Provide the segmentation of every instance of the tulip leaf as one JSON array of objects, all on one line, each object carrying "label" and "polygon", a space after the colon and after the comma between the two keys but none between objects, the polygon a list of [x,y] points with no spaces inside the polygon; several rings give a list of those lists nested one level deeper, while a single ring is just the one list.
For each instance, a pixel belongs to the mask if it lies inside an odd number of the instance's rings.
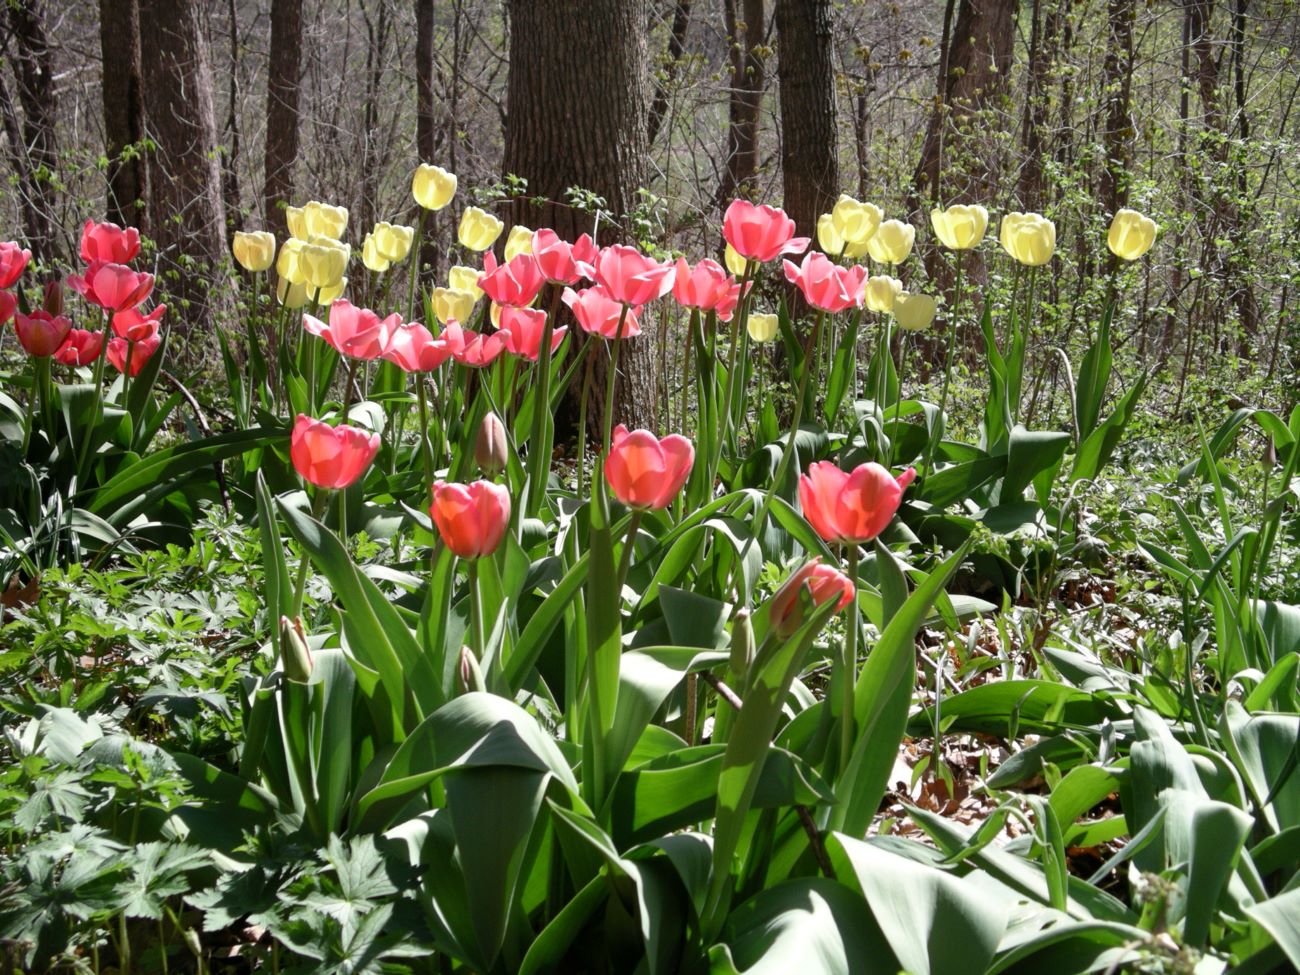
[{"label": "tulip leaf", "polygon": [[1110,330],[1114,307],[1113,297],[1103,311],[1096,338],[1085,354],[1081,364],[1074,392],[1075,406],[1075,430],[1076,446],[1086,440],[1096,427],[1111,374],[1113,354],[1110,339]]}]

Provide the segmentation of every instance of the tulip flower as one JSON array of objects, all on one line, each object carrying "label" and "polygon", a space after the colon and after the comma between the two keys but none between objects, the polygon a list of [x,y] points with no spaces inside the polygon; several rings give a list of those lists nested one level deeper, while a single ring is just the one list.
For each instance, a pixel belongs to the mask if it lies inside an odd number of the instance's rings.
[{"label": "tulip flower", "polygon": [[335,427],[299,413],[291,435],[290,456],[295,469],[307,481],[317,487],[336,490],[347,488],[358,480],[370,465],[380,446],[380,436],[346,424]]},{"label": "tulip flower", "polygon": [[748,261],[745,257],[738,253],[729,242],[725,247],[724,252],[724,264],[731,273],[738,278],[742,277],[746,272],[748,265]]},{"label": "tulip flower", "polygon": [[19,343],[33,357],[46,358],[55,354],[65,342],[71,329],[71,323],[68,318],[61,316],[53,316],[43,309],[38,309],[28,314],[16,313],[14,317],[14,326]]},{"label": "tulip flower", "polygon": [[315,293],[315,300],[317,304],[328,305],[341,298],[348,284],[348,278],[344,275],[331,285],[319,288]]},{"label": "tulip flower", "polygon": [[107,351],[107,360],[120,372],[127,373],[132,378],[137,376],[161,345],[161,336],[155,332],[138,341],[131,342],[118,336],[110,339]]},{"label": "tulip flower", "polygon": [[402,225],[395,225],[382,221],[375,224],[371,234],[377,253],[385,259],[393,263],[399,263],[405,260],[409,254],[414,240],[414,228]]},{"label": "tulip flower", "polygon": [[427,372],[439,368],[452,354],[452,344],[446,336],[435,338],[429,330],[419,322],[399,323],[390,336],[387,346],[381,357],[395,364],[405,372]]},{"label": "tulip flower", "polygon": [[895,278],[884,275],[868,277],[864,287],[865,304],[869,310],[877,312],[889,312],[893,310],[898,295],[902,293],[902,282]]},{"label": "tulip flower", "polygon": [[0,291],[0,326],[6,324],[13,316],[17,307],[17,298],[12,292],[6,291]]},{"label": "tulip flower", "polygon": [[117,264],[127,264],[136,257],[140,249],[140,233],[135,227],[122,228],[113,223],[107,222],[97,223],[88,219],[84,224],[80,242],[80,257],[88,265],[112,263]]},{"label": "tulip flower", "polygon": [[280,277],[277,284],[277,299],[280,304],[292,310],[296,310],[305,306],[308,300],[307,287],[304,283],[291,284],[286,278]]},{"label": "tulip flower", "polygon": [[832,256],[838,256],[842,253],[853,260],[867,254],[867,245],[881,224],[882,212],[874,204],[860,202],[847,195],[841,195],[831,212],[819,218],[817,229],[819,244],[824,252]]},{"label": "tulip flower", "polygon": [[454,196],[457,186],[457,177],[443,168],[428,164],[421,164],[415,171],[412,178],[412,194],[417,203],[425,210],[437,211],[445,207]]},{"label": "tulip flower", "polygon": [[1011,212],[1001,219],[999,237],[1001,245],[1008,254],[1021,264],[1033,267],[1044,265],[1050,260],[1054,252],[1056,241],[1056,231],[1053,222],[1036,213]]},{"label": "tulip flower", "polygon": [[740,284],[731,277],[720,264],[710,259],[702,259],[693,270],[684,258],[679,258],[676,266],[673,290],[674,297],[683,307],[716,312],[720,320],[729,322],[740,298]]},{"label": "tulip flower", "polygon": [[146,315],[141,313],[138,308],[134,308],[115,313],[112,317],[112,329],[117,336],[130,341],[142,341],[156,333],[167,308],[166,304],[159,304]]},{"label": "tulip flower", "polygon": [[915,469],[909,468],[895,479],[885,467],[873,462],[860,465],[849,474],[830,462],[823,461],[811,464],[808,473],[800,476],[798,490],[804,516],[821,537],[828,542],[860,544],[876,537],[888,526],[900,505],[903,492],[915,477]]},{"label": "tulip flower", "polygon": [[932,323],[937,311],[937,302],[932,296],[920,294],[911,294],[905,291],[899,293],[895,298],[892,310],[895,319],[902,328],[909,331],[921,331],[927,329]]},{"label": "tulip flower", "polygon": [[[530,361],[538,361],[547,315],[546,311],[506,306],[502,309],[499,335],[503,337],[505,350]],[[567,326],[552,330],[551,348],[553,354],[558,348],[567,332]]]},{"label": "tulip flower", "polygon": [[474,251],[485,251],[492,246],[504,228],[504,223],[493,215],[477,207],[470,206],[463,211],[458,228],[458,242],[467,249]]},{"label": "tulip flower", "polygon": [[478,285],[491,300],[499,304],[525,308],[534,301],[546,281],[531,252],[519,254],[504,264],[499,265],[491,251],[484,254],[484,273],[478,278]]},{"label": "tulip flower", "polygon": [[625,315],[623,305],[613,299],[599,286],[577,291],[569,287],[564,290],[562,300],[571,310],[580,327],[590,334],[599,335],[607,339],[635,337],[640,334],[638,319],[639,308],[628,308]]},{"label": "tulip flower", "polygon": [[114,263],[91,266],[84,276],[70,275],[67,280],[70,286],[89,301],[107,311],[120,311],[137,306],[148,297],[154,287],[154,277],[150,274],[137,272],[126,266]]},{"label": "tulip flower", "polygon": [[269,269],[276,257],[276,239],[271,233],[264,231],[254,232],[235,232],[232,241],[232,251],[237,263],[246,270],[253,273],[263,272]]},{"label": "tulip flower", "polygon": [[672,289],[675,275],[675,267],[670,263],[660,263],[627,245],[612,245],[601,250],[597,256],[590,275],[609,297],[615,301],[628,306],[641,306],[662,296]]},{"label": "tulip flower", "polygon": [[369,233],[364,237],[361,252],[361,259],[364,266],[373,273],[384,273],[391,267],[391,261],[380,252],[373,233]]},{"label": "tulip flower", "polygon": [[895,265],[902,263],[910,254],[913,248],[915,239],[915,228],[911,225],[898,220],[886,220],[880,224],[876,232],[867,242],[867,251],[871,259],[879,263]]},{"label": "tulip flower", "polygon": [[58,280],[51,280],[46,283],[42,300],[42,307],[52,315],[56,316],[62,314],[64,306],[64,302],[62,286]]},{"label": "tulip flower", "polygon": [[299,262],[305,282],[311,289],[327,289],[336,286],[345,274],[351,251],[349,246],[326,237],[314,236],[310,241],[302,245],[299,252]]},{"label": "tulip flower", "polygon": [[506,431],[499,417],[493,412],[489,411],[483,418],[477,434],[474,452],[475,461],[482,472],[490,477],[496,476],[504,470],[508,461],[508,452]]},{"label": "tulip flower", "polygon": [[93,331],[81,329],[71,329],[68,333],[65,341],[54,354],[54,359],[61,364],[74,367],[91,365],[99,358],[102,349],[104,336],[103,331]]},{"label": "tulip flower", "polygon": [[511,504],[509,492],[505,486],[482,480],[466,484],[440,481],[433,485],[430,512],[443,543],[457,556],[467,559],[475,559],[493,554],[502,540],[510,520]]},{"label": "tulip flower", "polygon": [[775,339],[779,329],[778,315],[774,313],[751,313],[748,317],[746,325],[750,338],[757,343],[766,343]]},{"label": "tulip flower", "polygon": [[432,289],[431,304],[436,318],[444,325],[452,321],[463,323],[468,322],[473,313],[477,298],[474,293],[456,288],[445,288],[440,287]]},{"label": "tulip flower", "polygon": [[532,247],[533,231],[528,227],[521,225],[514,225],[508,233],[503,252],[504,260],[508,263],[515,257],[521,254],[532,254]]},{"label": "tulip flower", "polygon": [[478,278],[483,273],[480,269],[463,265],[455,265],[448,269],[448,289],[471,293],[476,301],[483,296],[483,291],[478,285]]},{"label": "tulip flower", "polygon": [[1152,247],[1159,228],[1153,220],[1134,210],[1123,208],[1115,214],[1108,232],[1108,246],[1113,254],[1125,261],[1134,261],[1140,258]]},{"label": "tulip flower", "polygon": [[488,366],[506,349],[506,336],[500,332],[487,335],[466,330],[460,331],[458,326],[458,339],[451,345],[453,358],[462,365],[472,368],[482,368]]},{"label": "tulip flower", "polygon": [[647,430],[629,431],[621,424],[613,431],[609,453],[604,468],[606,479],[618,500],[629,507],[642,510],[658,510],[667,507],[676,496],[689,476],[694,460],[694,449],[690,441],[680,435],[672,434],[659,439]]},{"label": "tulip flower", "polygon": [[766,205],[759,206],[738,198],[730,204],[724,215],[723,234],[727,242],[743,257],[765,263],[785,254],[801,254],[811,241],[807,237],[794,237],[795,223],[783,210]]},{"label": "tulip flower", "polygon": [[310,315],[303,314],[303,327],[309,333],[321,338],[342,355],[362,360],[372,360],[380,357],[387,348],[394,333],[401,323],[400,315],[394,313],[381,320],[375,312],[354,306],[348,300],[338,299],[331,304],[327,324]]},{"label": "tulip flower", "polygon": [[583,265],[589,266],[595,262],[598,252],[589,234],[582,234],[576,243],[571,244],[559,238],[553,230],[543,228],[534,232],[531,243],[531,251],[543,276],[550,282],[571,285],[584,277]]},{"label": "tulip flower", "polygon": [[809,304],[818,309],[834,313],[853,307],[860,307],[863,301],[863,292],[866,275],[865,269],[859,266],[847,268],[840,267],[823,254],[816,252],[808,252],[799,266],[787,259],[783,262],[787,281],[797,285]]},{"label": "tulip flower", "polygon": [[275,263],[276,272],[280,281],[298,285],[305,285],[307,272],[306,266],[302,258],[302,252],[306,242],[294,237],[285,240],[279,250]]},{"label": "tulip flower", "polygon": [[781,637],[788,637],[798,630],[804,621],[803,610],[800,598],[801,591],[807,586],[814,607],[820,606],[832,600],[837,600],[835,612],[839,612],[851,604],[855,596],[855,587],[849,577],[832,567],[821,563],[818,557],[811,560],[787,579],[773,597],[769,611],[769,623]]},{"label": "tulip flower", "polygon": [[965,250],[974,248],[981,242],[986,233],[989,216],[987,209],[980,205],[958,205],[949,206],[946,210],[936,208],[931,210],[931,221],[933,229],[943,246],[953,250]]},{"label": "tulip flower", "polygon": [[15,242],[0,242],[0,288],[8,288],[13,286],[22,274],[30,260],[31,256],[30,250],[22,248]]},{"label": "tulip flower", "polygon": [[346,208],[329,205],[313,200],[301,207],[286,207],[286,223],[293,238],[308,242],[313,238],[323,238],[335,241],[339,241],[346,230],[349,214]]}]

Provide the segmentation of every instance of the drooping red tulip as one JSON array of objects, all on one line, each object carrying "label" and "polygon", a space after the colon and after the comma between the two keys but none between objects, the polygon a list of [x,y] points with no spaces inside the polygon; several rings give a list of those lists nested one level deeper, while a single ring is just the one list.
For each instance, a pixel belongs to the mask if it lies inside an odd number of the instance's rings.
[{"label": "drooping red tulip", "polygon": [[389,346],[392,336],[401,323],[401,315],[394,313],[382,319],[373,311],[355,306],[345,299],[337,299],[331,304],[328,324],[306,313],[303,317],[303,327],[309,333],[321,338],[342,355],[362,360],[372,360],[380,357]]},{"label": "drooping red tulip", "polygon": [[808,473],[800,476],[798,491],[804,516],[823,539],[830,542],[862,543],[875,538],[887,527],[897,511],[904,491],[915,477],[915,470],[911,467],[895,478],[885,467],[873,462],[860,465],[850,473],[842,470],[833,463],[824,461],[811,464]]},{"label": "drooping red tulip", "polygon": [[810,237],[795,237],[795,223],[783,210],[766,205],[757,205],[738,198],[732,202],[724,215],[723,234],[727,242],[743,257],[765,263],[785,254],[802,253],[809,245]]},{"label": "drooping red tulip", "polygon": [[133,378],[138,375],[145,365],[157,351],[161,343],[161,336],[156,330],[137,341],[132,341],[119,337],[110,338],[106,355],[109,362],[120,372],[128,372],[128,357],[129,359],[129,376]]},{"label": "drooping red tulip", "polygon": [[97,223],[89,219],[84,224],[80,242],[80,256],[87,265],[93,265],[109,263],[118,264],[127,264],[137,256],[140,248],[140,232],[134,227],[122,228],[111,222]]},{"label": "drooping red tulip", "polygon": [[675,498],[689,475],[694,459],[694,446],[684,437],[674,434],[659,439],[647,430],[628,431],[621,423],[613,432],[610,450],[604,467],[606,479],[618,500],[630,507],[646,510],[665,508]]},{"label": "drooping red tulip", "polygon": [[299,413],[291,437],[291,459],[297,472],[310,483],[318,487],[337,490],[348,487],[359,479],[370,465],[380,446],[380,436],[349,425],[332,426]]},{"label": "drooping red tulip", "polygon": [[814,558],[799,569],[783,584],[773,597],[769,612],[770,623],[781,636],[790,636],[805,622],[799,595],[805,585],[809,591],[814,606],[820,606],[833,599],[838,599],[835,612],[839,612],[848,606],[855,596],[855,586],[850,578],[833,567],[821,563],[819,558]]},{"label": "drooping red tulip", "polygon": [[448,341],[447,333],[435,338],[429,330],[419,322],[402,323],[395,329],[383,354],[383,358],[394,363],[407,372],[427,372],[439,368],[452,354],[452,343]]},{"label": "drooping red tulip", "polygon": [[[499,335],[503,337],[506,351],[534,362],[539,358],[547,315],[544,311],[525,308],[504,307],[501,311]],[[552,330],[551,353],[555,352],[562,342],[567,331],[567,326]]]},{"label": "drooping red tulip", "polygon": [[42,358],[53,356],[65,342],[71,329],[71,323],[68,318],[61,316],[53,316],[41,308],[28,314],[16,313],[14,319],[16,336],[23,348],[32,356]]},{"label": "drooping red tulip", "polygon": [[75,367],[92,365],[99,357],[103,347],[104,333],[98,330],[94,331],[74,328],[70,330],[64,342],[54,354],[54,360],[62,364]]},{"label": "drooping red tulip", "polygon": [[632,338],[640,334],[638,318],[639,308],[628,308],[624,314],[624,307],[598,286],[576,291],[567,287],[561,298],[573,313],[580,327],[588,333],[599,335],[607,339]]},{"label": "drooping red tulip", "polygon": [[121,311],[136,307],[148,297],[154,286],[154,275],[135,271],[121,264],[109,263],[89,267],[84,275],[68,275],[68,284],[90,302],[108,311]]},{"label": "drooping red tulip", "polygon": [[493,553],[499,545],[509,524],[511,509],[510,495],[506,487],[483,479],[467,484],[438,481],[433,485],[430,512],[442,540],[458,557],[476,559]]}]

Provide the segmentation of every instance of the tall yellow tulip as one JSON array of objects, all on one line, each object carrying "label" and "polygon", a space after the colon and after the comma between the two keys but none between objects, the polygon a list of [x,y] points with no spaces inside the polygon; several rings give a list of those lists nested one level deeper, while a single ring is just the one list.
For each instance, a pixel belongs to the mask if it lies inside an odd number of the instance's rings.
[{"label": "tall yellow tulip", "polygon": [[851,248],[857,249],[858,253],[847,255],[857,257],[863,255],[866,242],[875,235],[881,223],[883,215],[880,209],[872,203],[859,201],[847,195],[841,195],[831,211],[832,222],[839,237]]},{"label": "tall yellow tulip", "polygon": [[451,321],[466,323],[472,314],[477,298],[473,293],[449,288],[438,287],[433,289],[431,296],[431,302],[436,318],[444,325]]},{"label": "tall yellow tulip", "polygon": [[383,273],[391,267],[391,261],[380,252],[374,232],[371,232],[364,238],[361,250],[361,259],[364,266],[369,270],[375,273]]},{"label": "tall yellow tulip", "polygon": [[778,330],[778,316],[774,313],[751,313],[748,317],[746,326],[750,338],[757,343],[766,343],[771,341],[776,337]]},{"label": "tall yellow tulip", "polygon": [[893,310],[897,298],[903,291],[902,281],[888,276],[872,276],[867,279],[864,289],[865,303],[869,310],[885,313]]},{"label": "tall yellow tulip", "polygon": [[931,222],[936,235],[944,246],[953,250],[963,250],[975,248],[984,238],[987,228],[989,217],[987,209],[980,205],[963,205],[957,204],[943,210],[936,208],[931,211]]},{"label": "tall yellow tulip", "polygon": [[1053,222],[1036,213],[1011,212],[1001,219],[999,238],[1002,246],[1015,260],[1024,265],[1034,267],[1046,264],[1053,257],[1056,241],[1056,230]]},{"label": "tall yellow tulip", "polygon": [[932,296],[902,292],[896,296],[893,308],[893,315],[900,326],[909,331],[920,331],[929,327],[935,318],[937,307],[936,301]]},{"label": "tall yellow tulip", "polygon": [[453,290],[472,293],[476,300],[484,295],[478,284],[478,279],[482,272],[477,268],[461,265],[453,265],[448,272],[448,287]]},{"label": "tall yellow tulip", "polygon": [[470,250],[481,252],[491,247],[504,229],[504,223],[493,215],[477,207],[470,206],[463,211],[458,228],[458,239],[461,245]]},{"label": "tall yellow tulip", "polygon": [[454,196],[457,188],[457,176],[440,167],[428,164],[421,164],[415,171],[412,178],[412,196],[423,209],[436,211],[445,207]]},{"label": "tall yellow tulip", "polygon": [[264,231],[254,232],[235,232],[232,241],[232,251],[236,260],[245,270],[255,273],[266,271],[274,262],[276,254],[276,239],[271,233]]},{"label": "tall yellow tulip", "polygon": [[915,228],[911,225],[898,220],[891,219],[881,223],[876,232],[867,242],[867,251],[871,258],[880,263],[896,265],[907,259],[913,249],[915,237]]},{"label": "tall yellow tulip", "polygon": [[1115,213],[1108,234],[1108,248],[1118,257],[1126,261],[1134,261],[1140,258],[1152,247],[1159,229],[1157,224],[1150,218],[1132,209],[1124,208]]}]

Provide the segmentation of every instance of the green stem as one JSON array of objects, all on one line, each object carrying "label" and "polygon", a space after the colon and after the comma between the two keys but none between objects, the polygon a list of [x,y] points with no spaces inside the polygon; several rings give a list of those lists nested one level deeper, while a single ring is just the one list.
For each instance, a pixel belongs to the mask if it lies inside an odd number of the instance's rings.
[{"label": "green stem", "polygon": [[620,355],[623,331],[629,309],[627,304],[623,303],[611,353],[611,359],[607,376],[605,406],[603,421],[604,430],[603,443],[604,452],[598,460],[598,466],[603,466],[603,457],[608,454],[612,435],[615,392],[618,362]]},{"label": "green stem", "polygon": [[551,346],[555,322],[562,290],[558,284],[552,284],[552,298],[543,330],[537,368],[539,372],[530,437],[527,506],[527,514],[532,518],[539,512],[545,495],[545,486],[549,472],[551,447],[550,438],[545,437],[550,410]]},{"label": "green stem", "polygon": [[420,449],[424,472],[424,483],[426,487],[432,484],[433,478],[433,465],[429,435],[429,420],[427,396],[425,386],[425,375],[421,373],[416,373],[416,381],[420,426],[419,436],[420,442]]},{"label": "green stem", "polygon": [[109,338],[110,315],[105,311],[101,345],[94,370],[94,379],[95,393],[90,421],[85,432],[79,452],[76,467],[78,492],[82,489],[84,479],[87,475],[85,468],[90,452],[92,442],[102,414],[102,389]]},{"label": "green stem", "polygon": [[[299,566],[291,608],[290,619],[301,616],[305,592],[305,587],[310,561],[310,556],[304,547]],[[317,489],[312,501],[311,514],[313,518],[319,519],[328,499],[328,493],[323,489]]]},{"label": "green stem", "polygon": [[427,213],[422,207],[420,214],[410,253],[411,259],[411,266],[409,278],[408,303],[408,321],[417,320],[416,307],[416,297],[422,248],[422,241]]},{"label": "green stem", "polygon": [[746,263],[746,269],[741,279],[741,305],[732,316],[727,374],[727,385],[722,416],[723,429],[716,449],[720,452],[724,442],[734,454],[734,445],[732,441],[735,431],[733,427],[731,410],[738,384],[736,374],[736,366],[739,347],[739,328],[743,318],[747,318],[745,307],[749,300],[747,292],[753,261]]},{"label": "green stem", "polygon": [[480,662],[484,659],[486,654],[484,621],[479,583],[477,559],[470,559],[468,563],[468,572],[470,585],[471,607],[471,618],[472,636],[474,643],[473,649]]},{"label": "green stem", "polygon": [[637,533],[643,514],[642,509],[634,509],[631,514],[623,550],[621,555],[616,577],[617,581],[617,590],[620,594],[625,582],[635,548]]},{"label": "green stem", "polygon": [[859,550],[857,544],[850,542],[847,557],[848,574],[854,588],[854,598],[850,604],[846,638],[842,645],[842,655],[839,662],[840,678],[839,695],[839,707],[840,747],[838,765],[841,774],[847,769],[855,740],[855,718],[854,713],[856,684],[857,644],[860,627],[860,609],[857,595]]}]

